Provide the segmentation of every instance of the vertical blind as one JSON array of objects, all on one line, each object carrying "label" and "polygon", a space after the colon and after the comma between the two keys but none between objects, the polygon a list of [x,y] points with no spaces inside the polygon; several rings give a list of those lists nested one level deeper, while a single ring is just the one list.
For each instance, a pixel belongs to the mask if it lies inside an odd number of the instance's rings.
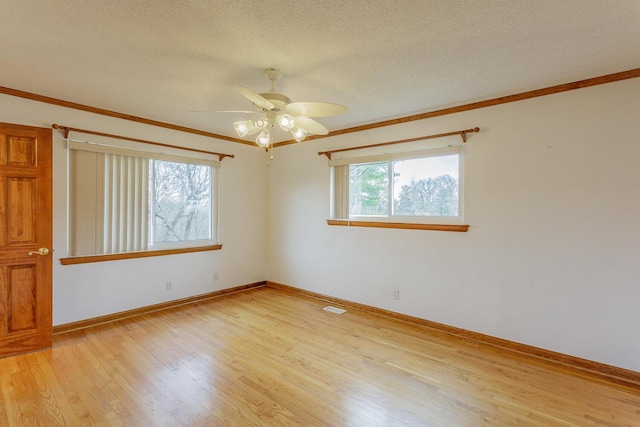
[{"label": "vertical blind", "polygon": [[104,218],[104,187],[102,183],[104,179],[104,157],[103,153],[74,150],[70,150],[69,155],[69,255],[74,256],[104,253],[102,225]]},{"label": "vertical blind", "polygon": [[149,183],[149,159],[112,154],[104,154],[104,187],[105,207],[103,253],[115,253],[139,251],[144,251],[148,249],[148,227],[149,203],[148,187]]},{"label": "vertical blind", "polygon": [[75,256],[144,251],[148,249],[147,221],[142,218],[149,215],[148,176],[149,172],[148,159],[98,152],[71,150],[70,155],[69,193],[70,203],[70,255]]},{"label": "vertical blind", "polygon": [[349,219],[349,164],[332,166],[333,185],[332,188],[333,193],[332,202],[332,210],[330,218],[335,219]]}]

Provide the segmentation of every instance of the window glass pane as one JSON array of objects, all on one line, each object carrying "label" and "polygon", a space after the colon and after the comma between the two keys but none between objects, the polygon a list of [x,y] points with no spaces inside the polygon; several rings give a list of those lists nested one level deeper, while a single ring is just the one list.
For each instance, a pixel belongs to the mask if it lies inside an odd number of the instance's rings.
[{"label": "window glass pane", "polygon": [[393,214],[405,216],[432,216],[453,217],[458,216],[459,202],[459,154],[398,161],[393,161],[393,178],[394,182],[393,199]]},{"label": "window glass pane", "polygon": [[388,162],[381,163],[357,164],[350,165],[349,170],[349,213],[352,215],[388,215]]},{"label": "window glass pane", "polygon": [[211,167],[205,166],[172,162],[153,160],[153,188],[151,192],[153,211],[153,243],[175,242],[206,239],[212,239],[211,226],[212,222]]}]

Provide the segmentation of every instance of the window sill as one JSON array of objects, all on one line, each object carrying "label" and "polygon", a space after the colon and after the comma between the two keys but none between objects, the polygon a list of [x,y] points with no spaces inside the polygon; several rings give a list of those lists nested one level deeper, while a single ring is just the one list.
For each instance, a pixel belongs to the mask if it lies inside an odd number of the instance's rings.
[{"label": "window sill", "polygon": [[431,224],[409,223],[378,222],[364,221],[334,220],[327,220],[327,224],[331,226],[342,226],[363,227],[386,228],[404,229],[425,230],[439,231],[462,232],[467,232],[470,225],[446,224]]},{"label": "window sill", "polygon": [[159,256],[197,252],[220,250],[222,247],[221,243],[216,245],[203,246],[186,248],[149,251],[110,254],[61,258],[60,261],[62,265],[69,265],[117,260]]}]

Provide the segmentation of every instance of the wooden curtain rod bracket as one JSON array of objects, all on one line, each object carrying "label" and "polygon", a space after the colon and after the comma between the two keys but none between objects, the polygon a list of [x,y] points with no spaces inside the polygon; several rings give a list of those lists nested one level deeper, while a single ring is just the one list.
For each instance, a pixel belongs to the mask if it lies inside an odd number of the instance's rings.
[{"label": "wooden curtain rod bracket", "polygon": [[65,139],[67,139],[69,135],[70,129],[66,127],[58,125],[59,124],[53,124],[51,128],[63,130]]},{"label": "wooden curtain rod bracket", "polygon": [[56,124],[52,124],[52,128],[63,130],[65,138],[68,138],[71,131],[74,131],[82,133],[108,137],[140,143],[164,147],[173,148],[189,151],[219,156],[220,161],[227,157],[231,158],[235,158],[235,155],[202,150],[191,148],[156,142],[133,138],[117,135],[70,127],[60,125]]},{"label": "wooden curtain rod bracket", "polygon": [[322,152],[318,152],[318,155],[325,155],[330,160],[333,153],[355,150],[360,149],[377,147],[403,143],[443,137],[457,135],[461,136],[463,143],[466,143],[467,137],[467,133],[476,133],[480,131],[480,127],[475,127],[475,128],[451,132],[424,136],[400,140],[375,144],[353,147]]},{"label": "wooden curtain rod bracket", "polygon": [[480,131],[479,127],[476,127],[470,130],[461,131],[460,135],[463,141],[463,143],[466,143],[467,139],[467,132],[471,132],[476,133]]}]

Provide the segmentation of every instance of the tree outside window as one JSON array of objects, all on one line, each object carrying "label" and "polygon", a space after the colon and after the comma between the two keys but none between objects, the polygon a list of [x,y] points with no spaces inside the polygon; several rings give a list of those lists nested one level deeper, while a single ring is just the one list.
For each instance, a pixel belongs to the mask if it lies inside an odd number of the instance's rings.
[{"label": "tree outside window", "polygon": [[349,214],[353,216],[450,217],[459,217],[460,207],[459,154],[370,163],[350,164],[349,169]]},{"label": "tree outside window", "polygon": [[212,197],[211,168],[206,166],[173,162],[154,160],[152,169],[153,173],[152,184],[153,188],[150,194],[153,198],[151,202],[153,217],[153,243],[176,242],[211,239],[211,205]]}]

